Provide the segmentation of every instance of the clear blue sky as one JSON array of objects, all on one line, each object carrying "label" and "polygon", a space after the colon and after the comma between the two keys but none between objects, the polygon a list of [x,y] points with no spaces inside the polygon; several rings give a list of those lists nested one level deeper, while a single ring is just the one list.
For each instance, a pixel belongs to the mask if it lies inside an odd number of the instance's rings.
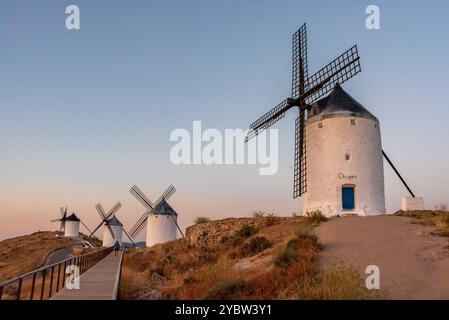
[{"label": "clear blue sky", "polygon": [[[142,212],[143,207],[127,192],[132,184],[137,184],[154,199],[172,182],[178,189],[171,202],[180,215],[181,226],[186,227],[198,214],[212,217],[243,216],[258,208],[286,215],[301,209],[302,202],[291,198],[294,115],[290,114],[279,123],[281,164],[277,176],[260,177],[255,166],[175,167],[169,162],[170,132],[176,128],[190,128],[193,120],[201,120],[205,128],[243,128],[290,93],[291,34],[305,21],[308,25],[310,74],[356,43],[362,59],[362,73],[344,85],[345,89],[380,119],[382,132],[383,146],[417,194],[424,196],[427,207],[449,200],[449,124],[449,70],[448,1],[213,1],[209,0],[163,1],[55,1],[0,0],[0,238],[51,227],[48,220],[59,215],[59,206],[66,204],[92,226],[99,221],[93,205],[101,201],[106,208],[121,200],[125,207],[117,214],[129,229]],[[387,210],[396,210],[406,192],[386,165]],[[71,4],[79,5],[81,12],[81,31],[68,31],[65,27],[65,7]],[[365,9],[368,4],[378,4],[381,14],[381,29],[376,31],[365,29]]]}]

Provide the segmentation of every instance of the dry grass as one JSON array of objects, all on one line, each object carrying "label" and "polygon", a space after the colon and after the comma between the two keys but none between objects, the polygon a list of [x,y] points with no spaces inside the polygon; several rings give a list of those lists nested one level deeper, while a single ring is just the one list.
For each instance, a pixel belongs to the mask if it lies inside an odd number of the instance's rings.
[{"label": "dry grass", "polygon": [[59,237],[57,232],[37,232],[30,235],[23,236],[5,240],[0,242],[0,281],[4,281],[37,268],[43,264],[48,256],[48,255],[57,250],[71,247],[77,244],[78,240],[69,238]]},{"label": "dry grass", "polygon": [[[84,234],[77,238],[65,238],[58,232],[44,231],[46,232],[36,232],[32,234],[9,239],[0,242],[0,282],[8,280],[38,268],[41,267],[51,253],[61,249],[70,248],[80,244],[80,240],[85,239]],[[49,297],[50,291],[50,277],[51,273],[50,269],[46,275],[46,283],[42,292],[42,275],[37,273],[35,283],[35,291],[33,299],[40,299],[42,293],[43,300]],[[30,295],[32,283],[32,277],[23,278],[21,299],[31,299]],[[3,299],[15,299],[17,293],[18,281],[4,288]],[[95,251],[102,248],[73,248],[73,254],[77,255]],[[54,271],[52,292],[54,293],[57,282],[57,266]],[[98,241],[94,239],[88,239],[92,244],[99,245]],[[60,285],[62,285],[62,273],[61,271]]]},{"label": "dry grass", "polygon": [[[310,233],[311,223],[306,217],[296,217],[254,230],[244,226],[231,237],[212,247],[190,247],[185,240],[178,240],[162,245],[158,245],[151,248],[127,251],[123,266],[120,291],[121,299],[257,299],[369,299],[374,297],[365,288],[359,274],[349,269],[337,269],[324,272],[319,265],[319,252],[321,248],[317,238]],[[155,283],[154,278],[160,279],[159,275],[165,277]]]},{"label": "dry grass", "polygon": [[449,236],[449,211],[443,210],[434,210],[436,211],[428,210],[424,210],[422,211],[406,211],[408,212],[400,211],[396,212],[395,215],[409,217],[416,219],[412,223],[420,224],[426,226],[433,226],[440,229],[431,234],[442,236]]},{"label": "dry grass", "polygon": [[4,281],[8,279],[13,278],[19,275],[37,268],[43,264],[48,256],[48,255],[57,250],[67,248],[75,245],[78,241],[68,238],[58,237],[56,232],[37,232],[32,234],[15,238],[4,240],[0,242],[0,281]]},{"label": "dry grass", "polygon": [[328,220],[329,219],[325,217],[320,210],[314,210],[316,211],[311,211],[306,213],[307,221],[312,225],[321,224],[319,223],[324,222]]}]

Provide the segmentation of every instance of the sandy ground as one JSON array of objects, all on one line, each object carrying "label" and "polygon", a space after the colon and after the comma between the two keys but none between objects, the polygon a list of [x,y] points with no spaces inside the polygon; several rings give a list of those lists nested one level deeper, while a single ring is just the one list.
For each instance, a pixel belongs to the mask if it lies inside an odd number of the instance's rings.
[{"label": "sandy ground", "polygon": [[391,299],[449,299],[449,250],[444,248],[448,243],[448,238],[439,237],[428,235],[434,228],[411,224],[409,218],[393,216],[374,216],[372,217],[351,217],[339,218],[323,223],[315,230],[324,248],[321,256],[322,263],[325,268],[340,262],[352,265],[359,270],[364,278],[368,276],[365,272],[365,268],[369,265],[377,265],[380,269],[380,288],[387,291]]}]

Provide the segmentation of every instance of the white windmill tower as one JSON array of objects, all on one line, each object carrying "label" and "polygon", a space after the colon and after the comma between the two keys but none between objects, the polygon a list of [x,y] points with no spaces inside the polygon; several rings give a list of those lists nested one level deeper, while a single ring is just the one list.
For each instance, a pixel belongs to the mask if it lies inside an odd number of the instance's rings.
[{"label": "white windmill tower", "polygon": [[327,216],[349,213],[363,216],[385,214],[384,176],[380,128],[378,119],[348,94],[337,84],[329,95],[313,104],[309,112],[305,127],[305,136],[307,137],[306,150],[308,160],[307,169],[307,191],[304,195],[304,212],[319,210]]},{"label": "white windmill tower", "polygon": [[121,203],[117,202],[115,206],[106,214],[101,204],[100,203],[96,205],[97,212],[98,212],[102,221],[91,233],[89,237],[92,237],[97,230],[103,225],[103,247],[110,247],[114,245],[118,241],[120,245],[122,245],[123,231],[125,233],[133,244],[134,246],[134,242],[123,227],[123,225],[118,219],[115,215],[117,211],[121,208]]},{"label": "white windmill tower", "polygon": [[284,117],[287,111],[296,107],[298,112],[295,129],[294,179],[293,198],[304,196],[304,212],[319,210],[328,216],[350,213],[361,215],[372,215],[385,213],[383,162],[382,155],[392,167],[414,199],[412,192],[382,149],[379,122],[372,114],[343,90],[340,85],[362,71],[357,46],[353,46],[312,76],[308,77],[307,42],[306,24],[305,24],[293,35],[292,88],[292,96],[287,98],[252,124],[250,126],[246,142]]},{"label": "white windmill tower", "polygon": [[178,229],[184,238],[184,235],[177,222],[178,215],[172,207],[165,201],[177,190],[171,185],[158,199],[154,205],[137,186],[133,186],[130,190],[130,193],[134,196],[145,206],[146,210],[145,212],[130,231],[130,235],[135,239],[144,228],[146,224],[147,227],[146,242],[146,246],[150,247],[156,244],[167,242],[176,239],[177,231]]},{"label": "white windmill tower", "polygon": [[80,219],[74,214],[76,213],[72,213],[71,215],[67,217],[65,221],[65,225],[64,236],[67,237],[78,237],[79,233],[80,223]]},{"label": "white windmill tower", "polygon": [[103,233],[103,247],[108,247],[112,246],[118,241],[121,247],[122,244],[123,230],[123,224],[119,221],[115,215],[114,214],[111,218],[106,221],[104,226]]}]

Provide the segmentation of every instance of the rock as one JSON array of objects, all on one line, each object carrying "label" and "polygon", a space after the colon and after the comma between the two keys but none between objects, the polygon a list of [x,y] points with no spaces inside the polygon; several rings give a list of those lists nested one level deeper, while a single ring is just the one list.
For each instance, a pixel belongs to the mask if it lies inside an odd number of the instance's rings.
[{"label": "rock", "polygon": [[167,281],[166,277],[163,276],[156,272],[152,274],[150,280],[153,284],[163,284]]},{"label": "rock", "polygon": [[215,245],[219,244],[222,238],[232,236],[245,225],[249,225],[259,229],[279,222],[287,218],[274,217],[276,223],[273,223],[273,217],[262,217],[260,218],[229,218],[222,220],[217,220],[191,226],[186,229],[186,240],[189,245],[197,247],[212,247]]},{"label": "rock", "polygon": [[162,299],[162,293],[159,291],[155,289],[153,289],[149,291],[144,293],[144,294],[137,298],[137,300],[158,300]]}]

